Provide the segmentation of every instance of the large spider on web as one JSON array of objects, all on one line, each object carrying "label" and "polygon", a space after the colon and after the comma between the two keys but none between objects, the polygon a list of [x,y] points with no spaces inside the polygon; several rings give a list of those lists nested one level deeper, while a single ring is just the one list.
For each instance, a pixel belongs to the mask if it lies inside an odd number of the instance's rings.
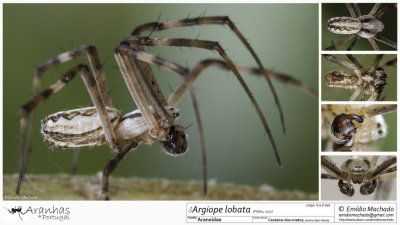
[{"label": "large spider on web", "polygon": [[[116,60],[132,98],[137,105],[138,109],[122,116],[118,110],[113,108],[108,88],[96,48],[90,45],[82,45],[43,62],[37,65],[34,79],[33,98],[22,107],[19,178],[16,193],[19,194],[27,164],[27,160],[24,156],[29,155],[32,138],[34,115],[35,108],[53,94],[59,91],[69,83],[76,75],[80,73],[94,106],[58,112],[49,116],[42,120],[41,132],[47,145],[51,148],[78,148],[88,146],[96,146],[106,144],[116,152],[103,171],[102,184],[102,199],[109,199],[109,177],[113,171],[126,154],[137,147],[140,143],[151,144],[157,140],[161,140],[165,153],[176,156],[183,154],[188,149],[184,127],[174,123],[180,114],[175,107],[179,102],[184,94],[188,90],[193,104],[199,131],[202,149],[203,169],[203,190],[207,192],[207,165],[203,131],[199,111],[192,84],[203,71],[210,66],[214,66],[232,71],[240,82],[254,106],[260,118],[273,148],[278,165],[281,165],[277,147],[266,120],[259,106],[239,72],[248,72],[264,76],[270,86],[280,113],[282,127],[285,128],[282,110],[276,93],[270,80],[272,78],[287,83],[293,84],[316,97],[315,92],[297,80],[288,76],[276,73],[265,69],[255,52],[242,34],[228,17],[213,16],[207,17],[188,18],[176,21],[147,23],[139,26],[132,32],[132,36],[124,39],[114,52]],[[212,24],[228,25],[251,54],[257,63],[258,68],[253,68],[235,65],[218,42],[193,39],[171,38],[151,38],[147,36],[141,36],[141,32],[152,32],[187,26],[203,25]],[[200,48],[217,51],[224,60],[210,59],[201,61],[191,70],[173,62],[153,55],[145,51],[144,46],[172,46]],[[39,93],[41,75],[48,69],[61,63],[69,61],[82,54],[87,54],[91,66],[80,64],[73,67],[51,86]],[[163,95],[153,74],[150,64],[157,64],[182,76],[182,80],[167,99]],[[28,135],[25,134],[28,127]]]}]

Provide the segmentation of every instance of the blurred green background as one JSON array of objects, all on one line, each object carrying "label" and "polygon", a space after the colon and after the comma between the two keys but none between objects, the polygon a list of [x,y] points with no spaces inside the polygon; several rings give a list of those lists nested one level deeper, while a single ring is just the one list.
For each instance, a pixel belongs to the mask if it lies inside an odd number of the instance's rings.
[{"label": "blurred green background", "polygon": [[[113,50],[137,25],[158,20],[165,21],[200,16],[229,15],[254,48],[266,68],[292,75],[314,89],[318,90],[318,4],[19,4],[4,4],[4,62],[3,80],[4,98],[4,147],[3,157],[5,174],[18,173],[19,131],[19,107],[31,99],[34,65],[82,43],[96,45],[104,67],[114,106],[124,113],[134,110],[136,107],[130,96],[113,56]],[[269,140],[251,103],[237,80],[231,72],[209,69],[194,83],[203,123],[208,157],[208,178],[223,182],[254,185],[269,184],[279,189],[300,190],[311,192],[318,192],[318,100],[294,87],[273,82],[280,99],[286,122],[287,136],[282,133],[278,111],[265,78],[243,75],[250,88],[259,102],[269,123],[283,162],[283,168],[278,168]],[[189,151],[183,157],[171,157],[163,153],[158,142],[150,146],[143,145],[129,154],[117,168],[113,176],[157,177],[178,180],[202,180],[202,168],[198,132],[190,99],[186,94],[179,105],[181,117],[177,122],[184,126],[195,124],[188,129]],[[38,108],[34,134],[34,144],[27,172],[32,174],[69,173],[74,150],[49,150],[43,142],[39,131],[40,119],[58,111],[87,106],[90,101],[80,77],[76,78],[65,88],[51,97]],[[235,63],[253,66],[257,65],[242,44],[228,28],[220,25],[210,25],[174,29],[163,32],[154,32],[151,37],[178,37],[219,41]],[[191,68],[203,58],[220,58],[215,52],[192,48],[162,47],[146,48],[152,53]],[[79,163],[78,174],[94,174],[102,170],[114,153],[106,146],[83,149]],[[58,79],[62,73],[78,63],[88,63],[85,55],[70,62],[53,68],[43,75],[42,89]],[[154,71],[165,96],[180,80],[179,75],[154,66]]]},{"label": "blurred green background", "polygon": [[[334,63],[330,61],[325,59],[325,57],[321,56],[321,100],[326,101],[348,101],[355,89],[349,89],[328,87],[326,84],[325,77],[329,72],[334,71],[342,71],[354,74],[354,71],[343,66]],[[396,101],[397,97],[397,64],[385,67],[384,69],[387,75],[387,79],[386,80],[387,84],[384,89],[381,95],[381,99],[384,98],[384,101]],[[376,55],[374,54],[369,55],[361,54],[352,54],[361,64],[366,69],[370,67],[374,62]],[[389,54],[384,56],[380,62],[381,65],[397,57],[397,55]],[[344,55],[333,54],[334,56],[350,63],[352,62]],[[361,96],[358,96],[357,100],[359,100]],[[367,99],[371,96],[367,95]]]},{"label": "blurred green background", "polygon": [[[340,40],[347,36],[343,35],[332,33],[327,29],[326,25],[329,18],[336,17],[351,17],[351,16],[345,4],[343,3],[323,3],[322,6],[322,21],[321,25],[322,37],[322,50],[330,46],[332,41],[335,43]],[[392,41],[397,42],[397,9],[395,8],[389,10],[381,17],[380,21],[384,23],[384,28],[380,35]],[[352,50],[374,50],[366,38],[361,38],[356,44]],[[363,4],[358,4],[362,15],[366,15],[370,12],[374,5],[373,3],[361,3]],[[378,41],[376,42],[381,50],[396,50],[391,47]],[[348,42],[342,45],[337,48],[339,50],[346,50],[350,44],[353,39]],[[382,8],[392,3],[385,3],[379,7]]]}]

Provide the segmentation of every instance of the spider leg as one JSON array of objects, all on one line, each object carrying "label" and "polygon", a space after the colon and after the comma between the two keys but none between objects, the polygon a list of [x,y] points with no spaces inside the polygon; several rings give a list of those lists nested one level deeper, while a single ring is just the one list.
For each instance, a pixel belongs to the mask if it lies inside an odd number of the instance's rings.
[{"label": "spider leg", "polygon": [[[397,163],[397,158],[395,157],[391,157],[391,158],[386,160],[376,167],[372,173],[370,178],[372,179],[376,177],[382,173],[391,166]],[[388,173],[387,171],[386,173]]]},{"label": "spider leg", "polygon": [[347,51],[351,51],[354,46],[355,46],[356,42],[360,40],[361,39],[358,35],[352,42],[347,49]]},{"label": "spider leg", "polygon": [[344,60],[338,58],[334,56],[327,54],[323,54],[324,57],[328,60],[339,65],[341,65],[345,67],[356,71],[357,70],[359,70],[357,66],[350,63]]},{"label": "spider leg", "polygon": [[373,16],[377,11],[379,8],[381,4],[382,3],[376,3],[369,13],[369,15]]},{"label": "spider leg", "polygon": [[367,40],[369,41],[375,51],[379,51],[380,50],[378,46],[374,40],[374,38],[368,38]]},{"label": "spider leg", "polygon": [[[102,199],[105,200],[109,200],[109,178],[111,174],[122,159],[124,158],[131,148],[125,148],[120,151],[118,151],[108,163],[103,171],[102,182]],[[138,144],[137,142],[136,145],[134,144],[130,147],[135,148]]]},{"label": "spider leg", "polygon": [[368,74],[375,74],[375,72],[379,65],[379,62],[382,60],[383,54],[378,54],[380,55],[377,55],[375,59],[373,64],[372,65],[368,70]]},{"label": "spider leg", "polygon": [[397,43],[390,40],[384,37],[379,34],[376,35],[372,38],[383,43],[390,46],[395,49],[397,49]]},{"label": "spider leg", "polygon": [[[193,83],[198,77],[202,73],[210,66],[214,66],[218,68],[226,70],[230,70],[226,62],[216,59],[205,59],[196,65],[191,72],[190,77],[190,82]],[[312,89],[300,81],[290,76],[278,73],[265,69],[270,77],[279,81],[285,84],[289,84],[294,85],[298,87],[303,91],[317,98],[318,95],[316,91]],[[170,95],[168,99],[168,105],[176,106],[181,99],[185,93],[187,89],[185,80],[181,81]],[[257,75],[263,75],[263,72],[257,68],[254,68],[245,66],[235,65],[238,71],[252,74]]]},{"label": "spider leg", "polygon": [[[134,57],[134,52],[127,48],[122,46],[120,46],[115,50],[114,54],[126,84],[131,95],[138,108],[141,112],[146,122],[149,127],[149,134],[154,138],[158,138],[165,139],[165,137],[159,137],[166,134],[162,132],[162,128],[169,128],[172,121],[171,116],[163,109],[158,109],[163,107],[160,105],[155,96],[150,93],[150,88],[148,87],[141,70],[140,71],[140,66],[137,61]],[[153,97],[155,101],[150,101],[150,105],[154,107],[155,113],[153,114],[148,105],[146,101],[145,97]],[[158,123],[162,119],[164,119],[166,123],[161,129],[161,124]],[[158,115],[158,118],[155,117]]]},{"label": "spider leg", "polygon": [[367,100],[370,101],[379,101],[380,97],[380,93],[376,90],[375,89],[371,84],[370,86],[370,90],[372,94],[371,95],[369,99]]},{"label": "spider leg", "polygon": [[376,105],[370,105],[363,107],[360,111],[360,115],[364,116],[365,117],[370,117],[382,114],[387,113],[393,112],[397,110],[397,105],[395,104],[378,104],[380,105],[374,104]]},{"label": "spider leg", "polygon": [[354,34],[349,34],[351,35],[347,35],[346,37],[339,41],[324,49],[327,50],[334,50],[339,46],[347,42],[358,35]]},{"label": "spider leg", "polygon": [[[102,95],[106,105],[108,106],[112,106],[111,99],[108,94],[108,87],[106,83],[104,72],[96,49],[94,46],[86,45],[82,45],[42,62],[37,64],[35,67],[35,70],[33,86],[33,96],[36,96],[39,92],[42,75],[45,71],[57,65],[71,60],[83,54],[87,54],[92,70],[94,71],[101,95]],[[32,149],[33,134],[35,117],[36,114],[34,109],[30,114],[29,118],[27,143],[27,154],[25,163],[23,171],[25,171],[28,161],[30,153],[31,155]]]},{"label": "spider leg", "polygon": [[69,172],[73,175],[75,175],[77,173],[79,157],[80,155],[81,149],[76,149],[74,152],[71,168],[71,172]]},{"label": "spider leg", "polygon": [[[346,6],[350,13],[353,18],[357,18],[358,17],[355,12],[350,3],[345,3]],[[353,4],[356,6],[357,5],[356,9],[358,9],[358,5],[357,4]]]},{"label": "spider leg", "polygon": [[358,5],[358,3],[353,3],[356,13],[357,11],[357,16],[354,17],[356,18],[362,16],[360,9]]},{"label": "spider leg", "polygon": [[326,174],[322,173],[321,175],[321,179],[333,179],[337,180],[339,178],[336,176],[334,176],[330,174]]},{"label": "spider leg", "polygon": [[[346,54],[346,55],[350,61],[358,67],[358,70],[362,71],[363,69],[363,67],[359,62],[354,56],[350,54]],[[355,40],[357,40],[356,38]]]},{"label": "spider leg", "polygon": [[383,181],[395,179],[397,178],[397,168],[394,167],[393,170],[389,170],[391,171],[384,174],[378,176],[374,178],[375,180],[379,181]]},{"label": "spider leg", "polygon": [[331,175],[335,177],[337,177],[337,179],[344,178],[345,178],[345,173],[338,167],[333,163],[331,158],[328,156],[321,156],[321,166]]},{"label": "spider leg", "polygon": [[376,155],[372,157],[371,163],[371,167],[374,168],[375,167],[377,162],[379,158],[380,157]]},{"label": "spider leg", "polygon": [[379,18],[388,10],[393,8],[397,8],[397,4],[395,3],[393,4],[391,4],[385,7],[380,9],[375,15],[376,20],[377,19],[381,19]]},{"label": "spider leg", "polygon": [[[281,163],[279,155],[277,152],[277,148],[266,120],[257,102],[251,92],[249,88],[236,68],[231,60],[227,55],[223,49],[218,42],[197,40],[187,39],[177,39],[155,38],[153,39],[145,37],[132,37],[124,40],[130,42],[136,43],[140,42],[142,45],[151,46],[177,46],[194,47],[203,48],[211,50],[216,50],[221,56],[225,61],[236,76],[246,93],[250,99],[260,118],[262,122],[275,152],[275,155],[279,166],[281,166]],[[283,121],[283,117],[281,117],[281,122],[284,128]]]},{"label": "spider leg", "polygon": [[19,178],[16,190],[16,194],[19,194],[20,189],[24,175],[24,167],[26,166],[24,161],[25,135],[28,115],[40,104],[53,94],[59,91],[69,83],[69,81],[73,79],[77,73],[81,73],[81,76],[93,102],[102,124],[106,139],[111,149],[116,149],[116,140],[114,131],[111,124],[110,120],[107,115],[108,115],[104,102],[97,83],[93,74],[89,70],[89,68],[85,65],[80,64],[74,67],[62,76],[62,78],[57,81],[48,88],[43,91],[35,96],[21,108],[21,135],[19,161]]},{"label": "spider leg", "polygon": [[393,59],[388,61],[384,64],[380,66],[382,67],[385,67],[395,65],[393,64],[397,64],[397,58],[395,58]]},{"label": "spider leg", "polygon": [[360,101],[365,101],[366,97],[366,88],[364,85],[362,88]]},{"label": "spider leg", "polygon": [[357,85],[357,88],[356,89],[351,96],[350,95],[349,101],[354,101],[358,96],[361,92],[362,91],[362,87],[361,85]]},{"label": "spider leg", "polygon": [[[229,17],[225,16],[224,17],[218,16],[212,17],[205,17],[189,18],[181,20],[165,22],[163,23],[155,22],[144,24],[140,26],[136,27],[132,33],[132,36],[140,37],[140,32],[150,32],[163,30],[187,26],[211,24],[228,25],[229,27],[235,34],[245,46],[251,54],[255,60],[259,68],[263,73],[267,81],[275,100],[275,104],[277,105],[281,120],[282,127],[285,134],[285,129],[283,113],[277,94],[273,85],[263,66],[261,61],[251,46],[242,34]],[[134,45],[142,45],[142,43],[137,43]],[[142,51],[143,51],[143,48],[137,48]],[[191,47],[197,47],[195,46],[188,46]],[[182,44],[177,46],[183,46]]]}]

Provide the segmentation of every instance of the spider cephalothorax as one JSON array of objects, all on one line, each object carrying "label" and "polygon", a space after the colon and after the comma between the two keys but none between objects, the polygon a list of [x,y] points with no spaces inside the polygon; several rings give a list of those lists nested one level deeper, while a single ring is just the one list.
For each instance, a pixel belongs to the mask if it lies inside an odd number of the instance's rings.
[{"label": "spider cephalothorax", "polygon": [[381,33],[385,27],[383,23],[379,20],[386,11],[392,8],[397,8],[397,4],[391,4],[384,7],[379,10],[381,3],[375,4],[371,11],[366,15],[362,15],[358,4],[354,3],[355,12],[352,6],[348,3],[345,4],[350,13],[351,17],[342,16],[330,18],[327,23],[327,29],[331,32],[336,34],[347,35],[346,37],[339,41],[326,48],[326,50],[335,50],[339,46],[354,38],[354,40],[346,50],[351,50],[356,43],[360,38],[364,38],[368,40],[372,46],[374,50],[380,50],[375,40],[383,43],[397,50],[397,43],[387,39],[381,35]]},{"label": "spider cephalothorax", "polygon": [[321,179],[338,179],[338,185],[340,192],[350,197],[351,197],[355,194],[353,184],[360,184],[360,188],[359,190],[362,195],[368,195],[373,193],[377,187],[377,181],[396,178],[397,167],[395,166],[397,159],[396,157],[391,157],[377,165],[376,164],[378,160],[378,156],[373,157],[371,160],[366,157],[350,157],[343,162],[340,168],[336,166],[332,159],[327,156],[321,156],[321,165],[329,174],[321,174]]}]

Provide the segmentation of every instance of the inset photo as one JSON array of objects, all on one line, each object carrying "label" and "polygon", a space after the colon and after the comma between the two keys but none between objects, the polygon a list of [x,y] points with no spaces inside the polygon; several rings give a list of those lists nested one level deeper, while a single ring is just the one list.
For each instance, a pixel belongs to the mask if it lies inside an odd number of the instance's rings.
[{"label": "inset photo", "polygon": [[361,4],[355,3],[352,4],[348,3],[326,3],[322,5],[322,50],[369,50],[373,50],[377,51],[382,50],[397,50],[397,3],[365,3]]},{"label": "inset photo", "polygon": [[374,200],[396,200],[397,178],[397,156],[380,156],[376,155],[374,156],[321,156],[321,200],[365,200],[369,201]]},{"label": "inset photo", "polygon": [[372,152],[383,151],[396,151],[397,141],[397,132],[396,128],[397,120],[397,104],[321,104],[321,124],[322,151],[341,151],[345,152],[354,151],[368,151]]},{"label": "inset photo", "polygon": [[321,58],[321,100],[326,101],[397,101],[397,57],[395,54],[363,55],[354,55],[350,54],[344,55],[334,55],[324,54]]}]

